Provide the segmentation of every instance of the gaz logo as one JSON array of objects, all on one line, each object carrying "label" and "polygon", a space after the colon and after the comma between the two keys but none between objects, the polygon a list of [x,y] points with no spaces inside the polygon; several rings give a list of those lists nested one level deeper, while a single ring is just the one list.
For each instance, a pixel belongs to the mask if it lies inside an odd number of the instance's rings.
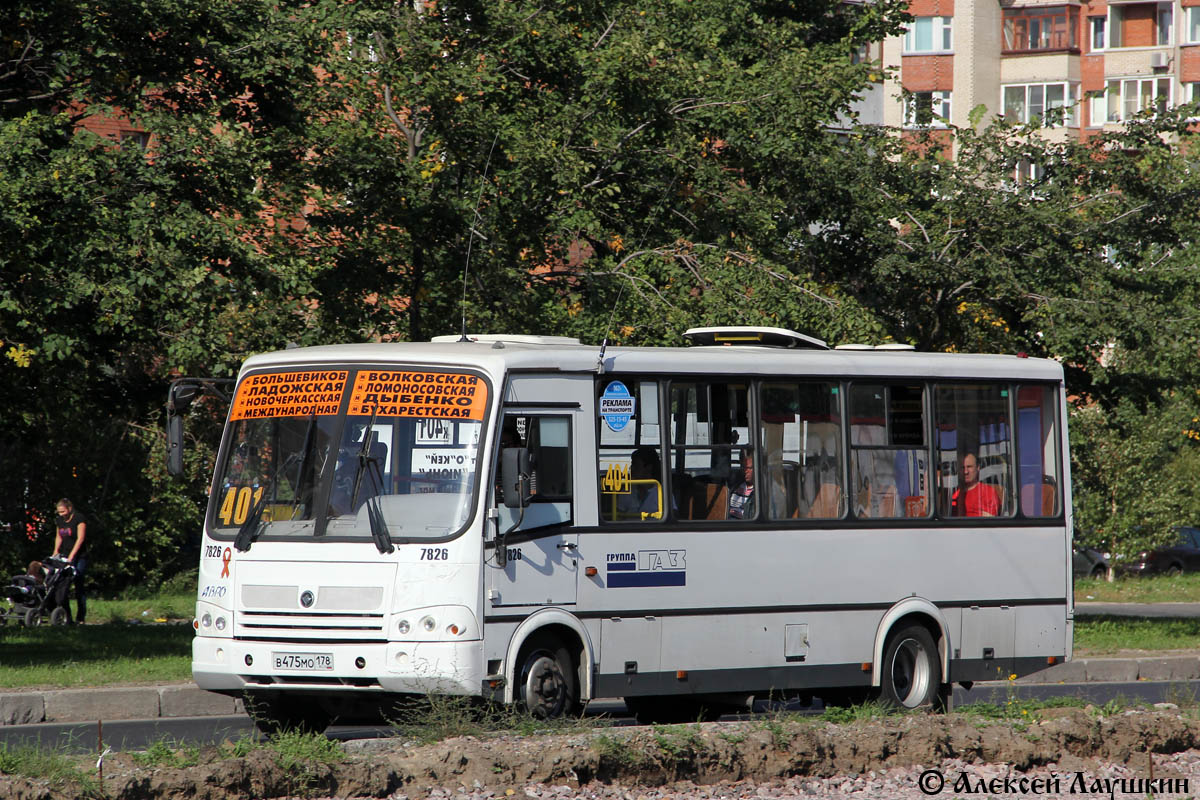
[{"label": "gaz logo", "polygon": [[686,585],[686,549],[657,549],[623,553],[607,553],[607,587],[612,588],[645,587],[680,587]]},{"label": "gaz logo", "polygon": [[674,570],[682,571],[686,569],[686,550],[643,550],[638,552],[638,567],[639,571]]}]

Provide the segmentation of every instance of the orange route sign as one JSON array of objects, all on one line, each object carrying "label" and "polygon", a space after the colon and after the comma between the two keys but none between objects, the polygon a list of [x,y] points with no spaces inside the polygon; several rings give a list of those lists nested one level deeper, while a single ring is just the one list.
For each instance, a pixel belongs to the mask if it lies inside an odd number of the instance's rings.
[{"label": "orange route sign", "polygon": [[347,370],[311,370],[306,371],[279,372],[251,375],[244,379],[238,388],[231,409],[230,421],[261,418],[302,417],[313,415],[337,415],[345,391],[348,375]]},{"label": "orange route sign", "polygon": [[487,397],[487,385],[481,377],[472,374],[447,372],[360,370],[356,376],[347,413],[353,416],[410,417],[469,420],[484,420]]}]

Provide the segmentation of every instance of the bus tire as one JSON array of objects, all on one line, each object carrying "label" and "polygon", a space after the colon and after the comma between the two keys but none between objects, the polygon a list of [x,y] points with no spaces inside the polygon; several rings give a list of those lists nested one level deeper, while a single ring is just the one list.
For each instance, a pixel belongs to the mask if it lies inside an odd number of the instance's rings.
[{"label": "bus tire", "polygon": [[319,702],[312,698],[277,695],[248,693],[244,699],[245,708],[257,728],[265,735],[272,736],[288,731],[295,731],[305,733],[323,733],[332,721],[332,716]]},{"label": "bus tire", "polygon": [[905,709],[932,708],[937,704],[942,682],[937,648],[929,631],[923,625],[913,624],[903,628],[889,638],[885,653],[881,677],[880,698],[885,705]]},{"label": "bus tire", "polygon": [[550,636],[536,636],[523,647],[518,676],[517,699],[521,706],[534,717],[542,719],[552,719],[573,715],[578,707],[579,693],[573,661],[568,650],[557,638]]}]

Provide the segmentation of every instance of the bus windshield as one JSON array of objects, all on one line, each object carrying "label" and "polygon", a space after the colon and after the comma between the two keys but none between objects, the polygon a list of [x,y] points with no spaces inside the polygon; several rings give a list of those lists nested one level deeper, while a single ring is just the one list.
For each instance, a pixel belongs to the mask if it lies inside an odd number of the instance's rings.
[{"label": "bus windshield", "polygon": [[478,485],[476,470],[488,389],[482,377],[462,372],[359,369],[249,374],[239,385],[231,412],[224,459],[218,470],[217,490],[211,500],[210,521],[216,535],[231,535],[260,516],[262,523],[254,538],[316,536],[371,538],[371,513],[380,514],[392,539],[436,539],[454,535],[469,521]]}]

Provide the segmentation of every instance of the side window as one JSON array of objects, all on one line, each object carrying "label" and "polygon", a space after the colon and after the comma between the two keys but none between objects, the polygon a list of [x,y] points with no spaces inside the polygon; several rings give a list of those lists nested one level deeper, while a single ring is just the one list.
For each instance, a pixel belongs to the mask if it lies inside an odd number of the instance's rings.
[{"label": "side window", "polygon": [[638,522],[663,520],[669,501],[663,471],[661,451],[662,441],[660,418],[658,381],[618,378],[601,380],[598,386],[599,443],[597,464],[600,495],[599,511],[601,522]]},{"label": "side window", "polygon": [[924,391],[922,385],[886,384],[854,384],[850,390],[851,474],[852,507],[856,517],[863,518],[927,517],[930,509],[930,472],[925,420]]},{"label": "side window", "polygon": [[1062,508],[1061,476],[1059,446],[1057,387],[1032,385],[1024,385],[1017,388],[1017,431],[1018,465],[1017,470],[1021,513],[1027,517],[1048,517],[1060,515]]},{"label": "side window", "polygon": [[748,384],[744,382],[701,383],[672,382],[670,389],[670,459],[669,468],[672,499],[680,518],[698,520],[748,519],[758,516],[759,499],[755,492],[753,447],[750,433]]},{"label": "side window", "polygon": [[829,383],[770,383],[762,384],[760,394],[761,402],[760,437],[764,474],[763,486],[768,498],[767,515],[769,519],[811,518],[816,519],[839,518],[844,515],[846,500],[842,484],[841,421],[838,385]]},{"label": "side window", "polygon": [[[542,526],[567,523],[572,520],[573,483],[571,441],[571,420],[567,415],[505,414],[500,436],[500,448],[525,447],[529,454],[529,484],[531,497],[529,506],[525,509],[521,527],[526,530]],[[520,509],[510,509],[503,505],[499,474],[497,472],[497,503],[502,526],[515,520],[520,513]]]},{"label": "side window", "polygon": [[1014,512],[1013,471],[1009,386],[1004,384],[937,386],[935,401],[940,484],[938,498],[938,512],[945,517],[1011,516]]}]

